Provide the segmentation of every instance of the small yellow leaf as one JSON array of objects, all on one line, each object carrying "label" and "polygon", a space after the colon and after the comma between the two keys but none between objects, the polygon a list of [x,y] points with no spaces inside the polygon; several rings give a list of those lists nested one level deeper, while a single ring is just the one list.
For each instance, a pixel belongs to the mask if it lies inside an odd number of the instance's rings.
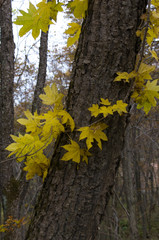
[{"label": "small yellow leaf", "polygon": [[61,160],[66,161],[68,161],[72,159],[72,161],[77,162],[75,163],[80,163],[80,159],[81,151],[80,147],[75,141],[71,140],[71,144],[66,145],[62,146],[62,147],[69,152],[65,153]]},{"label": "small yellow leaf", "polygon": [[94,138],[96,140],[100,149],[102,149],[101,139],[102,140],[107,141],[108,139],[106,135],[106,134],[102,131],[108,127],[106,124],[102,123],[100,124],[93,124],[92,126],[88,127],[81,127],[81,128],[77,130],[83,132],[80,135],[79,141],[80,140],[81,140],[85,138],[86,138],[86,143],[88,150],[92,147],[92,143],[94,142]]},{"label": "small yellow leaf", "polygon": [[87,165],[88,163],[88,157],[92,155],[87,149],[81,149],[80,155],[81,153],[82,159],[85,163],[86,162]]},{"label": "small yellow leaf", "polygon": [[101,98],[101,102],[99,102],[103,105],[108,106],[111,104],[108,99],[105,99]]},{"label": "small yellow leaf", "polygon": [[157,85],[158,79],[157,79],[150,82],[151,81],[148,81],[144,89],[142,89],[142,91],[138,93],[137,92],[135,93],[137,94],[133,95],[133,99],[134,97],[136,104],[137,102],[137,108],[139,109],[143,107],[143,109],[146,114],[150,111],[153,106],[156,106],[157,102],[156,102],[155,98],[158,98],[159,100],[159,86]]},{"label": "small yellow leaf", "polygon": [[149,52],[151,53],[152,57],[156,59],[157,62],[159,59],[156,52],[154,50],[150,50],[149,48]]},{"label": "small yellow leaf", "polygon": [[35,112],[33,116],[29,110],[25,111],[24,111],[24,113],[27,118],[27,119],[22,118],[17,120],[17,123],[18,121],[21,125],[25,125],[26,127],[26,132],[30,132],[35,133],[36,131],[38,135],[41,131],[40,126],[41,128],[40,119],[36,118],[38,117],[38,114]]},{"label": "small yellow leaf", "polygon": [[127,113],[127,112],[126,108],[128,104],[124,103],[122,100],[118,100],[115,105],[112,106],[113,111],[116,111],[120,114],[118,115],[122,115],[122,113]]},{"label": "small yellow leaf", "polygon": [[141,63],[139,68],[138,73],[139,77],[143,78],[144,79],[152,79],[151,75],[149,74],[155,70],[155,66],[151,66],[144,63]]},{"label": "small yellow leaf", "polygon": [[101,108],[100,106],[100,113],[102,113],[104,117],[107,117],[110,113],[112,116],[113,112],[113,108],[111,106],[107,107],[106,106],[102,106]]},{"label": "small yellow leaf", "polygon": [[55,104],[56,107],[58,108],[58,107],[62,108],[62,100],[64,95],[60,93],[58,93],[58,90],[56,85],[55,83],[50,87],[51,86],[47,86],[44,88],[45,94],[41,94],[38,96],[42,99],[43,103],[43,104],[47,105],[51,105]]},{"label": "small yellow leaf", "polygon": [[87,109],[91,112],[91,116],[95,116],[96,117],[100,114],[100,110],[98,104],[93,104],[92,107],[91,107]]},{"label": "small yellow leaf", "polygon": [[88,0],[75,0],[69,3],[69,7],[73,9],[74,14],[75,18],[76,18],[80,19],[85,17],[85,13],[88,7]]},{"label": "small yellow leaf", "polygon": [[73,119],[70,115],[69,113],[64,110],[61,110],[57,112],[57,115],[61,117],[62,121],[62,124],[66,124],[70,126],[71,130],[72,131],[73,131],[75,127],[75,123]]},{"label": "small yellow leaf", "polygon": [[70,28],[65,31],[66,34],[69,34],[74,36],[70,36],[68,39],[67,43],[67,47],[68,47],[74,44],[79,38],[79,37],[81,30],[81,26],[79,24],[75,23],[69,23]]},{"label": "small yellow leaf", "polygon": [[134,71],[133,71],[129,73],[125,72],[117,72],[118,76],[114,79],[114,81],[118,81],[125,80],[125,82],[129,82],[129,79],[133,78],[138,74]]}]

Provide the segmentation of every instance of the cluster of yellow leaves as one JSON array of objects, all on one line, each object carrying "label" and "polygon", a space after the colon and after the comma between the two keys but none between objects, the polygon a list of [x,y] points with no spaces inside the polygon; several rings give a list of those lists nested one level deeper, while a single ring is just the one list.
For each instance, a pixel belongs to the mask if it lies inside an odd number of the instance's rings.
[{"label": "cluster of yellow leaves", "polygon": [[32,35],[35,40],[39,35],[41,29],[43,32],[47,32],[48,30],[48,26],[53,23],[51,19],[55,20],[56,22],[57,14],[59,11],[63,11],[62,7],[62,3],[57,3],[56,5],[56,0],[53,0],[48,2],[45,0],[43,0],[37,4],[37,9],[30,1],[29,5],[28,12],[22,11],[24,10],[19,10],[22,15],[23,16],[18,16],[15,22],[14,23],[18,25],[23,25],[19,32],[19,36],[23,36],[24,35],[31,30],[32,30]]},{"label": "cluster of yellow leaves", "polygon": [[143,107],[143,109],[146,114],[150,111],[152,107],[156,106],[157,102],[156,102],[155,98],[159,98],[159,86],[157,86],[158,79],[154,80],[152,80],[152,78],[151,73],[155,70],[155,66],[148,65],[142,62],[140,65],[138,72],[133,71],[128,74],[127,72],[119,73],[121,72],[116,73],[119,75],[114,79],[114,81],[118,81],[125,80],[125,82],[129,82],[130,79],[134,78],[135,84],[134,91],[132,95],[132,97],[135,101],[137,104],[137,108],[139,109]]},{"label": "cluster of yellow leaves", "polygon": [[[64,110],[62,102],[63,94],[59,93],[55,83],[50,87],[48,86],[43,89],[45,93],[39,96],[44,104],[51,106],[51,110],[46,113],[39,115],[37,113],[31,114],[29,110],[25,112],[26,119],[19,119],[18,122],[26,127],[26,135],[12,136],[14,143],[10,144],[6,149],[11,152],[9,156],[14,154],[19,162],[25,160],[25,165],[24,170],[27,171],[27,179],[31,179],[35,175],[46,177],[50,163],[50,159],[45,156],[44,151],[52,142],[56,140],[61,132],[65,132],[65,127],[69,127],[71,131],[74,131],[75,125],[74,121],[70,115]],[[138,71],[133,71],[129,73],[125,72],[117,72],[117,76],[114,81],[119,81],[123,80],[129,84],[130,79],[135,79],[134,91],[132,95],[138,105],[137,108],[143,108],[146,114],[149,112],[152,106],[156,106],[156,98],[159,98],[159,86],[157,86],[158,79],[152,81],[151,73],[155,70],[155,66],[150,66],[142,62],[139,67]],[[49,2],[43,0],[35,6],[30,3],[28,12],[20,11],[23,16],[18,16],[15,22],[18,25],[23,25],[19,33],[20,36],[22,36],[32,29],[33,38],[37,38],[40,32],[40,28],[44,32],[48,32],[48,26],[52,23],[51,19],[56,20],[58,11],[62,11],[61,3],[56,4],[56,0]],[[89,126],[82,127],[76,130],[80,132],[79,141],[86,139],[86,148],[80,148],[80,145],[76,142],[70,139],[70,144],[64,145],[63,148],[67,151],[60,160],[67,161],[71,160],[79,164],[81,160],[88,164],[88,157],[92,155],[89,151],[92,147],[93,143],[97,142],[99,148],[102,149],[102,141],[107,141],[108,139],[104,131],[108,126],[100,121],[98,123],[94,123]],[[127,112],[126,107],[128,105],[121,100],[119,100],[113,105],[106,99],[101,98],[100,106],[97,104],[93,104],[89,109],[92,116],[96,117],[102,114],[104,119],[109,115],[113,115],[115,111],[120,115]],[[159,2],[155,0],[152,0],[152,4],[155,6],[155,10],[150,13],[150,25],[147,34],[147,42],[150,46],[153,40],[159,36]],[[84,19],[88,6],[88,0],[74,0],[69,3],[68,6],[72,11],[75,17],[79,19]],[[81,30],[81,25],[74,22],[69,24],[70,28],[65,31],[66,34],[70,34],[67,45],[70,46],[78,40]],[[155,58],[158,62],[158,56],[154,50],[148,49],[154,59]],[[143,39],[145,28],[141,31],[137,31],[137,35]],[[145,14],[142,19],[148,19]]]},{"label": "cluster of yellow leaves", "polygon": [[[73,0],[75,1],[71,1],[68,5],[68,9],[69,7],[72,11],[75,17],[75,18],[79,19],[83,19],[85,16],[86,12],[88,8],[88,0]],[[69,39],[68,37],[67,45],[68,47],[72,45],[77,41],[78,41],[81,30],[81,25],[75,22],[67,24],[70,26],[65,32],[65,33],[70,35]]]},{"label": "cluster of yellow leaves", "polygon": [[[39,96],[42,100],[43,104],[50,106],[52,110],[50,110],[46,113],[38,115],[37,113],[31,114],[28,109],[25,113],[26,118],[19,119],[18,122],[26,127],[26,133],[24,136],[20,134],[17,136],[10,135],[14,141],[6,149],[11,152],[9,156],[15,155],[18,161],[20,162],[24,160],[25,165],[24,169],[27,173],[26,178],[30,179],[34,177],[34,175],[43,176],[43,180],[47,175],[48,169],[50,164],[50,160],[45,156],[44,151],[48,146],[50,144],[57,139],[61,132],[65,132],[65,127],[69,127],[71,131],[74,131],[75,127],[74,121],[68,112],[65,111],[62,104],[63,94],[59,93],[57,88],[55,84],[51,86],[44,87],[44,92],[46,93]],[[86,139],[86,148],[80,148],[79,144],[72,140],[70,144],[64,145],[63,147],[67,152],[63,156],[61,160],[66,161],[71,160],[79,164],[81,160],[88,164],[88,158],[91,154],[89,150],[92,146],[93,142],[96,141],[100,149],[102,149],[102,140],[107,141],[108,139],[106,135],[103,131],[108,127],[106,124],[99,121],[98,123],[94,123],[89,126],[82,127],[76,130],[80,132],[79,141]],[[108,116],[108,114],[112,114],[117,111],[120,115],[127,112],[126,109],[127,104],[122,102],[121,100],[118,101],[112,106],[108,99],[101,98],[100,106],[94,103],[89,109],[91,115],[96,117],[100,114],[103,114],[104,118]]]},{"label": "cluster of yellow leaves", "polygon": [[[43,0],[37,4],[36,7],[30,2],[29,5],[28,12],[22,11],[24,10],[19,10],[22,16],[18,16],[15,22],[13,22],[17,25],[23,25],[19,32],[19,36],[21,36],[21,37],[31,30],[32,30],[32,35],[35,40],[39,35],[41,29],[44,33],[48,31],[48,25],[53,24],[52,20],[56,21],[58,12],[59,12],[63,11],[62,6],[63,4],[54,0],[48,2],[47,0]],[[88,6],[88,0],[75,0],[70,2],[69,2],[67,6],[72,12],[77,19],[83,19],[87,10]],[[81,30],[81,25],[75,22],[71,23],[69,23],[70,28],[66,30],[65,33],[71,35],[68,39],[67,46],[71,46],[72,45],[78,40]]]},{"label": "cluster of yellow leaves", "polygon": [[105,99],[101,98],[101,103],[100,101],[101,106],[100,108],[98,104],[93,104],[88,110],[90,111],[92,116],[96,117],[100,114],[103,114],[104,118],[108,116],[108,114],[113,115],[114,112],[118,112],[120,116],[123,113],[127,113],[126,106],[127,108],[127,104],[122,101],[123,100],[119,100],[115,103],[117,104],[111,105],[111,104],[108,99]]},{"label": "cluster of yellow leaves", "polygon": [[44,104],[51,106],[53,110],[48,111],[47,113],[38,115],[35,111],[33,116],[28,109],[25,113],[26,119],[19,119],[18,122],[26,127],[26,133],[24,136],[20,134],[17,136],[10,135],[14,141],[14,143],[11,143],[6,149],[12,152],[8,155],[10,156],[14,154],[19,162],[25,160],[25,165],[24,169],[27,173],[26,178],[29,179],[33,178],[34,175],[43,176],[43,180],[46,177],[49,165],[50,165],[50,160],[44,155],[44,150],[51,142],[56,140],[60,133],[65,131],[65,125],[70,127],[71,131],[73,131],[75,127],[74,121],[70,115],[63,108],[62,100],[63,98],[63,94],[59,93],[57,88],[55,84],[50,87],[48,86],[44,88],[45,95],[44,93],[39,96],[42,100]]},{"label": "cluster of yellow leaves", "polygon": [[[149,27],[147,33],[146,39],[149,46],[151,46],[152,43],[154,39],[158,38],[159,36],[159,5],[158,0],[152,0],[151,3],[152,6],[153,4],[154,10],[152,11],[150,11],[150,22]],[[144,37],[145,27],[141,30],[138,30],[136,34],[137,34],[137,36],[141,38],[142,41]],[[142,17],[143,20],[147,21],[147,16],[145,13]]]},{"label": "cluster of yellow leaves", "polygon": [[26,219],[24,217],[18,220],[17,219],[13,219],[13,217],[11,216],[9,216],[5,223],[5,224],[0,225],[0,232],[12,232],[17,228],[19,228],[27,222],[23,221]]},{"label": "cluster of yellow leaves", "polygon": [[152,106],[156,106],[157,102],[156,102],[155,98],[158,98],[159,100],[159,85],[157,86],[158,79],[155,80],[151,81],[152,82],[148,81],[147,82],[146,84],[141,91],[134,91],[134,92],[132,96],[135,100],[137,104],[137,108],[139,109],[143,107],[144,112],[147,114],[151,110]]},{"label": "cluster of yellow leaves", "polygon": [[[81,133],[79,137],[79,141],[86,139],[86,147],[88,148],[82,149],[80,148],[79,144],[74,141],[71,140],[71,143],[62,147],[66,150],[67,150],[67,154],[66,152],[61,160],[67,161],[73,159],[71,160],[77,163],[80,163],[81,157],[83,161],[85,161],[88,165],[88,156],[91,156],[91,154],[88,150],[92,148],[92,144],[95,140],[97,143],[99,148],[102,150],[102,142],[101,140],[105,141],[109,141],[106,135],[103,131],[104,130],[108,127],[105,123],[101,123],[100,121],[97,123],[91,124],[91,126],[82,127],[77,130],[81,132]],[[101,106],[100,108],[98,104],[94,104],[88,109],[91,113],[91,115],[96,117],[100,114],[104,114],[103,115],[105,119],[109,114],[113,115],[114,112],[118,112],[121,116],[122,113],[127,113],[126,109],[127,105],[125,102],[124,104],[122,100],[117,101],[116,104],[112,105],[111,104],[108,99],[105,99],[101,98]]]},{"label": "cluster of yellow leaves", "polygon": [[[132,95],[132,97],[135,101],[137,103],[137,107],[138,109],[143,108],[144,112],[148,114],[152,107],[156,106],[157,102],[156,103],[156,99],[159,99],[159,86],[157,85],[158,81],[158,79],[153,80],[152,78],[152,74],[155,69],[155,66],[148,65],[146,64],[142,61],[139,67],[138,71],[133,71],[129,73],[125,72],[117,72],[117,77],[113,80],[115,81],[119,81],[124,80],[124,81],[129,83],[130,79],[134,79],[134,91]],[[154,11],[150,11],[150,14],[149,25],[146,37],[147,42],[150,47],[155,38],[159,38],[159,1],[157,0],[152,0],[151,3],[154,7]],[[154,57],[157,62],[159,59],[156,52],[150,48],[149,47],[149,51],[153,59]],[[142,41],[145,33],[145,26],[142,30],[138,30],[137,32],[137,36],[142,38],[141,39]],[[142,16],[143,20],[147,21],[147,14],[146,14]],[[136,66],[139,63],[137,62]]]}]

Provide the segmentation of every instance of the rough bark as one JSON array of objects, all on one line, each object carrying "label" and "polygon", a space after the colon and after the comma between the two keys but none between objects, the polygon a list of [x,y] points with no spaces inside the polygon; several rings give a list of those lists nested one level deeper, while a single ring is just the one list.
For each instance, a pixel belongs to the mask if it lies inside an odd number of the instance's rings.
[{"label": "rough bark", "polygon": [[122,161],[123,176],[124,182],[124,189],[127,206],[129,214],[130,234],[130,239],[133,240],[138,240],[139,238],[137,226],[136,215],[136,209],[135,202],[136,204],[135,193],[133,177],[133,164],[132,153],[133,143],[135,140],[133,137],[132,131],[134,131],[134,128],[133,130],[129,124],[129,126],[126,131],[126,135],[125,136],[127,140],[125,143]]},{"label": "rough bark", "polygon": [[33,113],[37,110],[38,113],[40,113],[40,111],[42,103],[40,97],[39,99],[39,95],[43,93],[43,89],[45,84],[46,77],[47,59],[48,40],[48,31],[47,33],[41,32],[40,44],[39,53],[39,64],[38,73],[37,82],[34,93],[34,97],[32,105],[32,113]]},{"label": "rough bark", "polygon": [[[0,7],[0,203],[1,207],[0,214],[1,217],[4,218],[6,214],[6,204],[7,200],[6,191],[6,186],[12,174],[12,161],[7,161],[6,157],[9,153],[3,149],[10,143],[11,139],[10,138],[10,134],[13,134],[14,128],[14,118],[13,95],[13,88],[14,66],[14,46],[12,30],[12,19],[11,12],[12,14],[11,4],[11,0],[6,0],[1,2]],[[2,213],[3,217],[1,215]]]},{"label": "rough bark", "polygon": [[[71,162],[64,162],[60,161],[64,151],[59,147],[68,141],[65,134],[62,135],[53,156],[51,165],[48,176],[45,182],[34,213],[26,238],[26,240],[36,240],[50,239],[59,240],[65,239],[74,240],[90,240],[97,239],[98,231],[98,227],[102,219],[114,182],[115,175],[119,165],[121,152],[123,148],[124,140],[124,134],[127,123],[127,115],[120,116],[117,114],[106,121],[109,126],[107,133],[109,141],[103,143],[103,151],[101,151],[94,145],[92,149],[92,157],[90,157],[88,166],[82,162],[77,170],[76,164]],[[113,82],[116,72],[121,71],[132,71],[134,67],[137,50],[137,40],[135,32],[140,22],[140,17],[143,12],[146,4],[144,0],[123,1],[113,0],[90,0],[89,5],[88,14],[83,24],[75,59],[71,83],[68,95],[68,110],[74,118],[77,127],[90,124],[92,120],[88,108],[94,103],[99,103],[100,97],[109,98],[113,103],[120,99],[124,100],[130,87],[130,84],[118,83]],[[77,139],[74,133],[73,139]]]}]

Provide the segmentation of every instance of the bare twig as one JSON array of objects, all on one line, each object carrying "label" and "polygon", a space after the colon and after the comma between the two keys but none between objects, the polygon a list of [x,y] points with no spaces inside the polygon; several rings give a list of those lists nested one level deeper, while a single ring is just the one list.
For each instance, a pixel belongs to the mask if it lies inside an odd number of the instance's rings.
[{"label": "bare twig", "polygon": [[126,208],[125,208],[123,204],[120,200],[116,192],[115,191],[114,189],[113,192],[117,198],[117,199],[119,202],[121,206],[124,210],[126,213],[128,217],[129,219],[130,217],[130,215]]}]

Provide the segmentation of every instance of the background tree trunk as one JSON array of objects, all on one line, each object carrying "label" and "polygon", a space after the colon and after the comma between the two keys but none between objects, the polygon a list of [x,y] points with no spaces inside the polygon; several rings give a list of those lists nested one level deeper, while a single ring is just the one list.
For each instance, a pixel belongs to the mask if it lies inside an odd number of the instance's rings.
[{"label": "background tree trunk", "polygon": [[39,63],[38,74],[37,81],[34,93],[34,97],[32,105],[32,113],[33,113],[37,110],[38,113],[40,113],[40,111],[42,103],[40,97],[39,99],[39,95],[43,93],[43,89],[45,84],[46,78],[47,60],[48,41],[48,31],[47,33],[41,32],[40,44],[39,53]]},{"label": "background tree trunk", "polygon": [[122,162],[122,166],[124,183],[124,189],[127,206],[129,214],[130,234],[130,239],[133,240],[138,240],[139,238],[137,226],[136,217],[136,206],[135,191],[133,175],[134,175],[133,170],[134,169],[133,165],[132,150],[131,148],[133,148],[133,143],[135,140],[133,137],[133,133],[134,129],[133,129],[130,124],[126,131],[126,135],[125,136],[127,140],[125,143],[123,154]]},{"label": "background tree trunk", "polygon": [[7,0],[0,2],[0,224],[7,216],[6,208],[8,203],[7,194],[7,185],[12,175],[12,161],[6,159],[8,152],[4,150],[11,141],[10,134],[13,134],[14,128],[14,118],[13,95],[13,89],[14,67],[14,46],[12,30],[12,17],[11,0]]},{"label": "background tree trunk", "polygon": [[[36,239],[41,240],[45,239],[50,240],[52,239],[57,240],[67,239],[72,240],[90,240],[97,239],[98,231],[98,227],[102,219],[114,182],[115,175],[119,165],[121,152],[123,148],[124,140],[124,134],[127,123],[127,115],[120,116],[117,114],[106,121],[109,126],[107,133],[109,141],[103,143],[103,151],[101,151],[94,145],[92,151],[92,156],[87,167],[84,163],[81,163],[78,170],[76,164],[71,162],[62,162],[60,160],[64,152],[60,146],[66,144],[67,140],[65,133],[62,135],[54,154],[48,176],[45,182],[37,205],[35,209],[35,213],[30,225],[26,238],[26,240],[32,240]],[[92,103],[99,103],[101,97],[110,99],[113,103],[120,99],[124,100],[130,87],[130,84],[118,83],[113,82],[116,72],[121,71],[132,71],[134,67],[137,50],[137,40],[135,32],[140,22],[140,17],[144,10],[146,4],[145,0],[140,1],[136,0],[132,1],[104,0],[89,0],[88,14],[83,25],[75,60],[71,83],[68,95],[68,110],[74,118],[77,127],[87,125],[91,123],[92,119],[88,110]],[[73,139],[77,138],[74,133]]]}]

